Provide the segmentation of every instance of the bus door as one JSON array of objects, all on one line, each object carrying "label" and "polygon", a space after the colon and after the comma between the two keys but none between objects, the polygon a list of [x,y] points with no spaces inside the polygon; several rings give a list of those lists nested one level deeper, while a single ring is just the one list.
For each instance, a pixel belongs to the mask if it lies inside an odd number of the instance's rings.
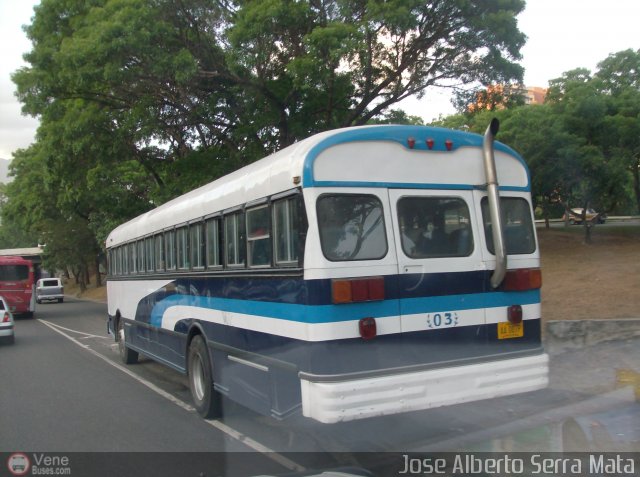
[{"label": "bus door", "polygon": [[[468,354],[474,355],[481,354],[486,341],[485,320],[485,296],[488,285],[488,276],[480,245],[477,214],[479,209],[474,205],[474,192],[470,190],[451,190],[399,189],[390,191],[390,196],[396,241],[399,272],[398,292],[400,300],[401,328],[403,333],[414,333],[420,341],[428,340],[440,349],[440,359],[455,359]],[[461,353],[452,343],[464,346],[467,351]]]}]

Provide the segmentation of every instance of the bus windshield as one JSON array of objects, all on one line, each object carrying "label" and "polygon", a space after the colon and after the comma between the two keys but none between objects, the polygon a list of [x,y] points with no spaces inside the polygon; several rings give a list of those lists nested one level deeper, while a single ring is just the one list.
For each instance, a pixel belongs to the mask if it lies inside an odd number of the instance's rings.
[{"label": "bus windshield", "polygon": [[29,270],[28,266],[24,265],[0,265],[0,282],[12,281],[16,281],[27,280],[29,277]]}]

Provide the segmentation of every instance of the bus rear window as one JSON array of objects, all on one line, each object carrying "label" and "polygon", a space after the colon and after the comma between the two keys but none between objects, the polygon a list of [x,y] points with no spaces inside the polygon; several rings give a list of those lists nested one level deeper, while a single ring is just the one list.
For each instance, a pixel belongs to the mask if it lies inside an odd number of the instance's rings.
[{"label": "bus rear window", "polygon": [[382,203],[377,197],[370,195],[346,194],[338,195],[323,195],[318,199],[317,208],[321,244],[324,255],[328,260],[335,261],[374,260],[383,258],[387,252],[387,244]]},{"label": "bus rear window", "polygon": [[16,281],[25,280],[29,278],[29,271],[28,266],[20,265],[4,265],[0,267],[0,281]]},{"label": "bus rear window", "polygon": [[[502,197],[500,201],[504,231],[506,250],[508,255],[529,254],[535,252],[536,248],[533,225],[531,215],[531,210],[529,204],[525,199],[513,197],[509,198]],[[481,203],[487,247],[490,253],[495,254],[493,241],[491,220],[489,210],[488,198],[484,197]]]},{"label": "bus rear window", "polygon": [[474,246],[470,220],[469,210],[465,201],[460,198],[438,197],[402,197],[397,204],[403,252],[409,257],[414,259],[452,257],[465,257],[471,255]]}]

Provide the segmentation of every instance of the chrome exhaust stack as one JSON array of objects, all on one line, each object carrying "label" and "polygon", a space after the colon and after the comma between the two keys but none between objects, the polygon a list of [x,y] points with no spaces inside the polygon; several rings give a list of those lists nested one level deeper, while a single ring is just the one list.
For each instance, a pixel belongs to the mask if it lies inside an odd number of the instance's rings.
[{"label": "chrome exhaust stack", "polygon": [[490,279],[492,288],[497,288],[502,282],[505,276],[507,268],[507,257],[504,236],[500,204],[499,187],[496,170],[493,144],[495,137],[499,129],[499,122],[497,118],[493,118],[485,133],[483,143],[483,154],[485,174],[487,181],[487,189],[490,217],[492,228],[492,235],[496,260],[496,264],[495,269]]}]

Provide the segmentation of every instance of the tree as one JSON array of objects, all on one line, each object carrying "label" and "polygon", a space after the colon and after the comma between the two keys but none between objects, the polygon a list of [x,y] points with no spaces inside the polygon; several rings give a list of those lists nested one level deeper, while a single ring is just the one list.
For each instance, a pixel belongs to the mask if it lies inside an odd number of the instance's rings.
[{"label": "tree", "polygon": [[640,212],[640,50],[635,51],[630,49],[613,54],[598,64],[598,70],[595,76],[600,91],[607,99],[607,114],[603,126],[602,142],[604,151],[607,156],[619,158],[623,167],[628,171],[632,178],[632,187],[635,200],[636,211]]},{"label": "tree", "polygon": [[[34,48],[24,57],[28,64],[13,75],[24,112],[42,118],[36,146],[16,155],[15,184],[8,192],[8,215],[48,241],[49,250],[62,260],[77,262],[91,254],[113,226],[141,212],[311,134],[330,128],[392,120],[418,120],[387,109],[408,96],[423,94],[429,86],[519,81],[523,70],[516,62],[525,37],[517,28],[516,15],[525,7],[522,0],[459,1],[454,2],[403,0],[382,1],[250,0],[217,3],[201,0],[43,0],[35,9],[33,23],[25,28]],[[73,227],[75,236],[86,238],[86,229],[95,236],[90,247],[64,247],[60,224]]]},{"label": "tree", "polygon": [[149,160],[149,165],[185,157],[189,152],[220,145],[229,147],[229,155],[248,152],[250,161],[318,131],[336,127],[364,124],[407,96],[423,94],[426,88],[454,80],[461,84],[519,80],[523,70],[515,62],[526,37],[517,29],[516,16],[524,7],[522,0],[460,1],[456,2],[397,0],[390,2],[255,0],[233,4],[214,4],[197,0],[107,0],[81,1],[43,0],[27,33],[34,43],[34,50],[25,57],[32,67],[22,69],[14,77],[27,112],[40,115],[52,102],[78,98],[107,107],[119,129],[128,129],[137,148],[154,140],[163,144],[165,153]]},{"label": "tree", "polygon": [[[552,110],[562,118],[564,126],[569,132],[583,141],[582,145],[576,152],[575,156],[578,163],[575,174],[578,180],[570,195],[571,199],[578,202],[583,209],[587,209],[591,205],[603,211],[611,211],[626,200],[626,189],[631,177],[623,156],[617,152],[617,147],[607,146],[616,135],[611,130],[611,95],[606,93],[601,79],[596,76],[592,76],[588,70],[579,69],[565,73],[562,77],[552,81],[548,96]],[[585,221],[588,241],[591,223]]]},{"label": "tree", "polygon": [[427,87],[448,85],[452,80],[457,84],[504,82],[522,79],[522,68],[513,61],[518,59],[525,37],[517,28],[515,17],[525,6],[522,1],[450,2],[433,1],[419,2],[414,0],[323,2],[312,1],[295,3],[288,0],[254,0],[241,5],[229,34],[232,54],[236,60],[232,68],[238,84],[242,81],[259,96],[257,112],[269,118],[265,127],[273,132],[273,147],[281,147],[315,132],[336,127],[364,124],[394,104],[412,95],[423,95]]}]

